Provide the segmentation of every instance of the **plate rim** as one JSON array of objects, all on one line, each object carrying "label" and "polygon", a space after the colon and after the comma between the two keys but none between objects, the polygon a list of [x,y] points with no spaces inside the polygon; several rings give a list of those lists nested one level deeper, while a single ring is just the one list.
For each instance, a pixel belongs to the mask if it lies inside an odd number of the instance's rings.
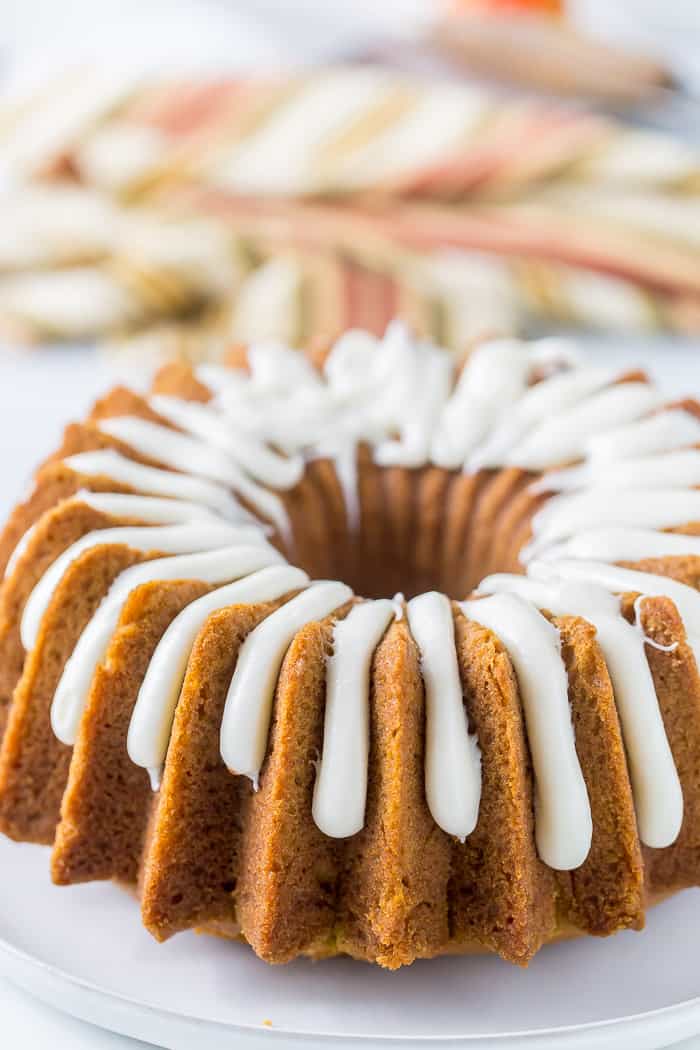
[{"label": "plate rim", "polygon": [[[677,1003],[636,1014],[573,1025],[497,1033],[405,1036],[389,1034],[324,1032],[222,1021],[155,1005],[112,990],[62,968],[18,947],[5,937],[0,936],[0,969],[8,980],[65,1013],[132,1038],[148,1039],[152,1024],[165,1025],[173,1032],[176,1027],[186,1031],[195,1027],[208,1030],[211,1035],[245,1038],[249,1045],[262,1045],[263,1039],[280,1046],[284,1043],[309,1047],[370,1045],[374,1043],[383,1047],[464,1047],[468,1049],[515,1050],[520,1046],[529,1050],[552,1050],[556,1048],[596,1050],[610,1047],[621,1033],[635,1037],[637,1050],[651,1050],[667,1044],[659,1039],[682,1040],[700,1032],[700,995]],[[130,1024],[121,1027],[121,1015],[127,1014],[147,1022],[147,1034]],[[61,1002],[57,993],[62,990],[77,993],[83,1004]],[[119,1021],[100,1019],[100,1005],[119,1015]],[[178,1040],[164,1045],[179,1050]]]}]

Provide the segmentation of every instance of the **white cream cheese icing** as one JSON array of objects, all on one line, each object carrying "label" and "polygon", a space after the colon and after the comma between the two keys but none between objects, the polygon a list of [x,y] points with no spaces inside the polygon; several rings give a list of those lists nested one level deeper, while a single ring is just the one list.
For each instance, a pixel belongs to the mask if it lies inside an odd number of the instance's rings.
[{"label": "white cream cheese icing", "polygon": [[237,579],[270,565],[284,561],[278,553],[267,545],[258,543],[251,545],[237,545],[217,550],[158,559],[132,566],[118,576],[80,636],[73,652],[66,663],[52,702],[51,722],[54,733],[63,743],[74,744],[95,669],[104,657],[109,642],[118,624],[123,607],[130,594],[140,585],[156,581],[193,579],[212,584],[218,584]]},{"label": "white cream cheese icing", "polygon": [[503,593],[482,599],[461,602],[460,606],[465,616],[493,631],[505,646],[517,676],[534,770],[535,788],[536,839],[539,855],[546,864],[557,870],[569,870],[582,865],[591,847],[592,823],[589,799],[576,751],[568,698],[568,681],[561,655],[559,633],[531,604],[516,595]]},{"label": "white cream cheese icing", "polygon": [[20,631],[22,643],[28,652],[34,646],[43,616],[57,587],[70,565],[88,550],[99,546],[122,544],[140,551],[167,554],[183,554],[228,547],[236,543],[266,543],[264,536],[253,526],[234,526],[223,522],[203,522],[163,526],[118,526],[89,532],[69,546],[46,570],[29,595],[22,615]]},{"label": "white cream cheese icing", "polygon": [[364,825],[368,775],[370,667],[374,652],[395,615],[393,602],[385,599],[357,604],[345,618],[336,622],[333,633],[333,652],[327,662],[326,691],[323,744],[315,785],[312,810],[315,823],[325,834],[335,838],[348,837],[360,831]]},{"label": "white cream cheese icing", "polygon": [[594,583],[616,594],[637,592],[646,597],[668,597],[673,601],[684,623],[688,638],[688,643],[693,651],[698,668],[700,668],[700,593],[690,586],[668,577],[594,561],[569,559],[561,559],[553,562],[535,561],[528,568],[528,573],[535,579],[549,580],[559,578],[565,580]]},{"label": "white cream cheese icing", "polygon": [[635,561],[644,559],[686,556],[700,556],[700,537],[651,529],[612,526],[607,528],[587,529],[577,533],[565,541],[543,549],[539,555],[541,561],[555,561],[561,558],[573,558],[604,562]]},{"label": "white cream cheese icing", "polygon": [[524,577],[505,574],[496,574],[482,581],[478,589],[485,594],[515,594],[558,616],[581,616],[594,625],[614,690],[615,701],[620,719],[641,840],[651,847],[662,848],[671,844],[679,834],[683,813],[683,801],[681,787],[661,715],[653,681],[644,651],[645,637],[621,615],[619,599],[601,587],[587,583],[542,582]]},{"label": "white cream cheese icing", "polygon": [[433,591],[421,595],[407,602],[407,615],[411,632],[419,648],[426,698],[426,742],[425,765],[426,795],[428,806],[437,824],[448,833],[463,841],[477,826],[481,793],[481,760],[477,739],[469,733],[457,660],[452,613],[449,600],[446,595]]},{"label": "white cream cheese icing", "polygon": [[310,580],[302,570],[285,565],[274,565],[255,572],[242,579],[215,590],[190,603],[178,614],[165,631],[154,652],[140,688],[128,731],[127,749],[132,762],[148,770],[154,790],[158,787],[170,736],[171,726],[190,654],[198,633],[212,613],[238,603],[256,603],[274,600],[294,590],[305,588]]},{"label": "white cream cheese icing", "polygon": [[231,487],[236,495],[240,496],[272,523],[286,539],[290,534],[290,524],[282,500],[273,492],[253,482],[227,453],[203,441],[170,428],[139,417],[121,416],[97,420],[97,425],[101,431],[114,437],[141,454],[176,470],[181,470]]},{"label": "white cream cheese icing", "polygon": [[247,776],[257,786],[260,769],[265,756],[273,698],[278,676],[285,653],[295,634],[307,623],[327,617],[354,597],[351,588],[337,581],[322,581],[315,583],[269,616],[250,633],[241,647],[226,701],[220,737],[222,759],[232,772]]},{"label": "white cream cheese icing", "polygon": [[148,466],[131,459],[112,449],[103,449],[79,453],[66,457],[62,462],[69,468],[86,477],[106,477],[113,481],[123,484],[144,495],[168,497],[193,503],[201,508],[206,508],[228,519],[236,520],[242,517],[249,517],[228,489],[223,485],[193,475]]},{"label": "white cream cheese icing", "polygon": [[218,515],[214,514],[208,506],[190,500],[120,493],[95,492],[81,489],[74,495],[73,499],[89,506],[96,510],[114,517],[131,519],[147,524],[157,524],[161,525],[183,523],[194,520],[218,520]]},{"label": "white cream cheese icing", "polygon": [[620,498],[613,497],[608,489],[591,488],[577,493],[559,495],[551,498],[532,520],[533,540],[521,552],[521,561],[526,562],[551,544],[562,541],[594,527],[623,526],[658,529],[682,526],[689,522],[700,520],[700,490],[656,489],[650,488],[626,489]]},{"label": "white cream cheese icing", "polygon": [[301,456],[286,457],[277,453],[263,441],[252,438],[243,430],[236,428],[232,420],[224,419],[208,406],[165,395],[153,395],[149,401],[157,413],[185,431],[230,455],[240,468],[244,470],[255,480],[278,489],[290,489],[302,479],[305,464]]}]

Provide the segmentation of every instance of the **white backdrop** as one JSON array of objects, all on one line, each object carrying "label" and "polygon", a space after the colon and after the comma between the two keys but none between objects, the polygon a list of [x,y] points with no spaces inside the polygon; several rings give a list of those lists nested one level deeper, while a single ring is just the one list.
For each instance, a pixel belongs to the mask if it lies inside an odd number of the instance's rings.
[{"label": "white backdrop", "polygon": [[[449,0],[271,0],[61,0],[0,0],[0,61],[13,78],[44,74],[47,67],[77,58],[114,57],[140,67],[247,69],[328,59],[351,53],[378,35],[409,35]],[[626,0],[623,4],[604,0],[569,0],[568,6],[580,24],[611,39],[633,43],[667,58],[700,91],[700,3],[696,0]]]}]

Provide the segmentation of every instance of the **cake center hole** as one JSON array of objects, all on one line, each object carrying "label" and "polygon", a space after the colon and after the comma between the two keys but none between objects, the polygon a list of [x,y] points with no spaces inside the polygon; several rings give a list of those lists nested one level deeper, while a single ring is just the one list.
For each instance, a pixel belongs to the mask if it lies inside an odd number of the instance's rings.
[{"label": "cake center hole", "polygon": [[313,540],[310,535],[301,537],[296,560],[314,578],[340,579],[349,584],[357,594],[369,598],[386,598],[400,592],[407,598],[435,589],[458,601],[466,597],[488,573],[523,571],[517,555],[527,538],[529,520],[534,504],[529,502],[520,519],[521,492],[532,478],[523,472],[484,472],[476,478],[435,468],[411,471],[397,468],[385,470],[361,464],[359,492],[360,515],[357,529],[348,530],[343,521],[334,521],[331,513]]}]

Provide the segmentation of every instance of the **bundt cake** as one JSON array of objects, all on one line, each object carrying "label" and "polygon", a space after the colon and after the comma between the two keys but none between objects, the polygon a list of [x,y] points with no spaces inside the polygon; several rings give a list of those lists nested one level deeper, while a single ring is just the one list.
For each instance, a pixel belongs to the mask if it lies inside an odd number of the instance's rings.
[{"label": "bundt cake", "polygon": [[189,928],[245,940],[268,962],[346,954],[391,968],[437,954],[487,950],[524,965],[546,941],[581,933],[600,935],[642,927],[646,906],[700,880],[700,406],[691,400],[670,404],[645,374],[585,363],[560,340],[479,344],[463,361],[412,336],[395,322],[382,339],[350,331],[325,354],[307,355],[272,344],[237,352],[226,366],[165,366],[146,397],[119,386],[96,404],[86,422],[68,425],[60,448],[39,468],[31,494],[12,514],[1,539],[0,644],[0,830],[13,839],[52,845],[51,876],[59,885],[112,878],[138,892],[144,924],[158,940]]}]

